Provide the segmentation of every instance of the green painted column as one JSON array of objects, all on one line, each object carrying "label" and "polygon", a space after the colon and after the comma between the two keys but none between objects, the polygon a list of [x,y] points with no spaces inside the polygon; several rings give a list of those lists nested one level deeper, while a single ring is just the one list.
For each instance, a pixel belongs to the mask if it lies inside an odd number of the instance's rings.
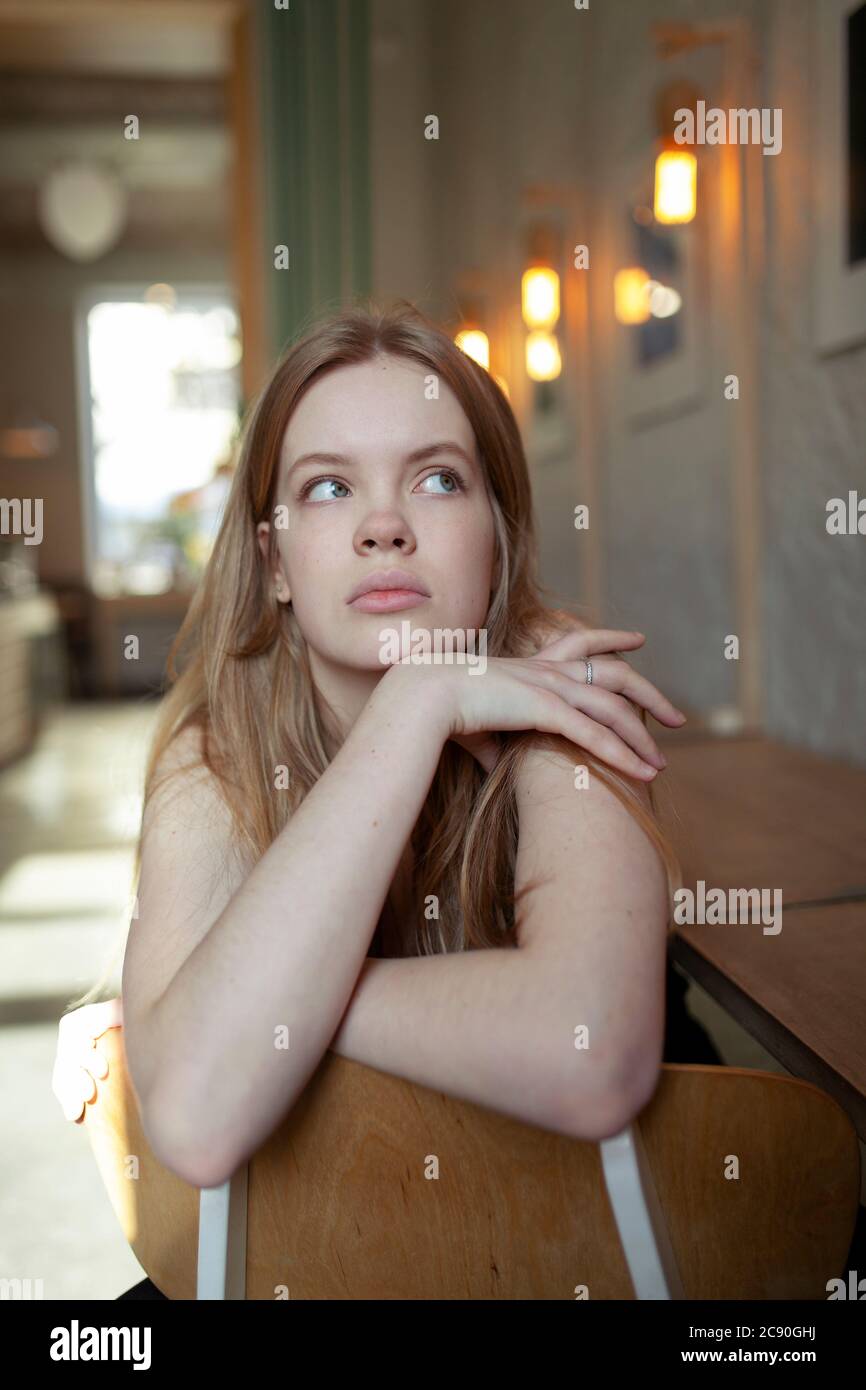
[{"label": "green painted column", "polygon": [[[263,142],[262,165],[264,184],[265,282],[272,356],[277,357],[289,339],[320,314],[370,294],[370,184],[369,161],[369,0],[289,0],[289,9],[277,8],[272,0],[256,0]],[[275,246],[288,247],[289,269],[275,269]]]}]

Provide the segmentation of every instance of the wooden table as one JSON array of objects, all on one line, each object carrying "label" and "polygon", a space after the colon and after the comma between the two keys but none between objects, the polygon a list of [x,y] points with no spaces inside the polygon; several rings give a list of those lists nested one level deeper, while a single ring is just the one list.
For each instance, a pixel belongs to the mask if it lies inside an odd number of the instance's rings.
[{"label": "wooden table", "polygon": [[693,887],[699,877],[717,887],[761,887],[782,889],[784,905],[866,898],[866,771],[761,737],[704,739],[679,743],[675,736],[658,741],[669,761],[658,798],[681,858],[684,885]]},{"label": "wooden table", "polygon": [[866,1143],[866,771],[761,737],[703,739],[677,744],[676,737],[664,740],[667,786],[659,790],[660,811],[680,854],[684,886],[694,889],[700,878],[709,889],[758,888],[782,891],[782,930],[766,935],[759,921],[677,926],[670,951],[674,960],[792,1073],[816,1084],[840,1102]]}]

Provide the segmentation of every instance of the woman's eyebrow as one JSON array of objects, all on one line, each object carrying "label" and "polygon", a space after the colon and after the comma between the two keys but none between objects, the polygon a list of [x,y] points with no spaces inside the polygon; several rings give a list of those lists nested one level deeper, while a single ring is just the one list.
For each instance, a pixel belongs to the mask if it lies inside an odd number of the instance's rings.
[{"label": "woman's eyebrow", "polygon": [[[427,458],[446,453],[455,453],[471,466],[474,461],[464,448],[454,441],[445,441],[434,442],[411,451],[405,458],[403,467],[407,467],[414,463],[422,462]],[[349,456],[330,452],[314,451],[300,456],[290,467],[286,474],[287,481],[297,469],[306,464],[332,464],[344,467],[353,467],[357,461]]]}]

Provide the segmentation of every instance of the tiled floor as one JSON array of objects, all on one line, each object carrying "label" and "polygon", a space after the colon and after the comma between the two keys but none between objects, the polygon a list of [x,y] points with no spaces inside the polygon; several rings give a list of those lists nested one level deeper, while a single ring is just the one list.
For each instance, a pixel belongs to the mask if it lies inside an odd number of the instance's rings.
[{"label": "tiled floor", "polygon": [[[127,927],[132,860],[140,813],[140,793],[147,743],[156,709],[152,703],[117,703],[66,708],[48,721],[34,752],[0,775],[0,1082],[6,1127],[0,1157],[0,1276],[41,1279],[44,1298],[112,1299],[143,1277],[143,1271],[123,1238],[91,1155],[84,1128],[65,1121],[50,1088],[58,1021],[68,1001],[96,980],[112,948],[119,948],[112,993],[119,993],[120,951]],[[784,1069],[699,988],[691,985],[686,1004],[708,1030],[726,1063],[784,1073]]]},{"label": "tiled floor", "polygon": [[[112,1299],[144,1275],[123,1237],[91,1155],[85,1128],[66,1122],[50,1088],[58,1021],[68,1002],[95,981],[115,947],[122,951],[135,839],[140,811],[139,793],[154,705],[121,703],[68,708],[47,723],[34,752],[0,774],[0,1091],[4,1117],[4,1141],[0,1150],[0,1276],[41,1279],[44,1298]],[[113,992],[119,994],[119,953]]]}]

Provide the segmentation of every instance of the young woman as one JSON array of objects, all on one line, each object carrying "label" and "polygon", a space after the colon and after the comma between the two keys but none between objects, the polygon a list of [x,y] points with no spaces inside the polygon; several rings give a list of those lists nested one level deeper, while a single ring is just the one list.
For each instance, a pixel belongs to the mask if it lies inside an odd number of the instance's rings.
[{"label": "young woman", "polygon": [[[677,863],[656,823],[649,784],[663,763],[642,711],[675,728],[686,718],[617,654],[642,643],[641,634],[597,630],[541,602],[529,477],[515,417],[495,381],[411,306],[384,313],[357,309],[331,316],[289,348],[247,418],[233,484],[209,564],[175,644],[148,769],[139,853],[138,912],[129,933],[122,971],[122,1016],[127,1060],[147,1137],[160,1161],[197,1187],[220,1184],[260,1147],[301,1093],[327,1050],[574,1137],[597,1140],[619,1131],[650,1099],[658,1080],[665,1036],[665,957]],[[465,636],[466,660],[408,662],[421,636]],[[90,1075],[80,1077],[76,1118],[95,1091]],[[289,1048],[273,1044],[281,1024],[289,1029]],[[486,663],[468,660],[486,638]]]}]

